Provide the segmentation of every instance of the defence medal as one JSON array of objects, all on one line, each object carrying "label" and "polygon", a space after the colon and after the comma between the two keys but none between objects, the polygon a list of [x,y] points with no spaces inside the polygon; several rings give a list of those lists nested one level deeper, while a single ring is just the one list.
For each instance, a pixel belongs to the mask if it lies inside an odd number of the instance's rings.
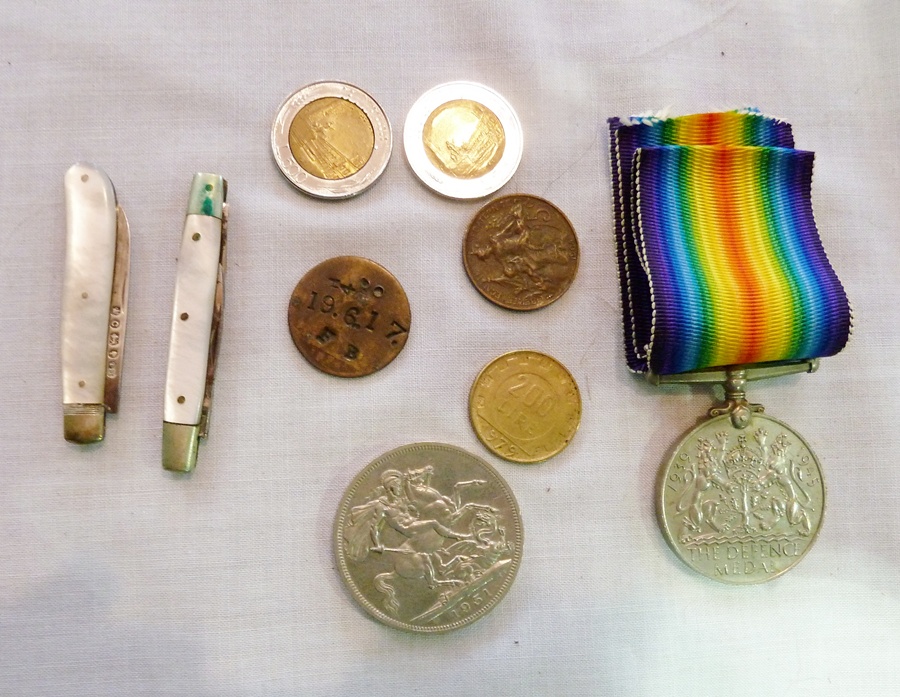
[{"label": "defence medal", "polygon": [[792,568],[807,552],[817,536],[824,515],[825,487],[818,459],[804,439],[784,423],[765,414],[763,405],[749,403],[744,392],[747,381],[799,372],[812,372],[819,366],[816,360],[779,366],[739,368],[664,376],[649,376],[656,384],[721,382],[725,389],[726,402],[709,410],[710,418],[689,432],[676,447],[660,472],[657,493],[657,514],[662,531],[672,549],[689,567],[714,580],[738,584],[766,582]]},{"label": "defence medal", "polygon": [[748,381],[817,370],[820,358],[840,352],[851,334],[852,314],[846,294],[827,259],[813,218],[810,194],[814,153],[795,150],[791,125],[753,112],[731,112],[670,118],[610,119],[610,141],[626,356],[630,369],[658,385],[678,383],[722,383],[726,402],[709,410],[709,418],[681,439],[660,471],[656,509],[664,536],[677,555],[694,570],[719,582],[745,584],[769,581],[793,567],[807,553],[820,528],[825,506],[825,487],[819,462],[804,438],[745,397]]}]

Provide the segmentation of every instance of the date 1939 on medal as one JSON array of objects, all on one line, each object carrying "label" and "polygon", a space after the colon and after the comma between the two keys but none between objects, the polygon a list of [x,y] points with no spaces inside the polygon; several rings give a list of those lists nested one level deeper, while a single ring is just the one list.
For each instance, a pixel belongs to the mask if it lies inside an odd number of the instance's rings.
[{"label": "date 1939 on medal", "polygon": [[343,256],[326,260],[309,271],[295,287],[289,304],[288,323],[292,338],[299,351],[312,365],[326,373],[341,377],[358,377],[370,374],[384,367],[396,357],[405,345],[410,326],[410,310],[406,294],[397,279],[383,267],[373,261],[359,257]]}]

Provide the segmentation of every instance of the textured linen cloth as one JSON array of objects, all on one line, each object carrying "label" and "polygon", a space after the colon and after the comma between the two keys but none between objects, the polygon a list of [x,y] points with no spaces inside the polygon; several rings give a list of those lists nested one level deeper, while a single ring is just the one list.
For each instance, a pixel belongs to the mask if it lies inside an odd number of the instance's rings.
[{"label": "textured linen cloth", "polygon": [[[4,452],[0,469],[0,695],[691,695],[896,696],[900,677],[900,482],[898,420],[900,114],[899,5],[895,2],[524,2],[520,0],[341,3],[281,2],[6,2],[0,8],[0,366]],[[845,352],[824,361],[819,373],[753,383],[748,396],[803,435],[823,462],[829,504],[818,542],[794,570],[767,585],[731,588],[696,575],[671,553],[658,530],[653,507],[655,476],[669,449],[714,402],[708,387],[654,388],[627,372],[622,351],[605,118],[667,107],[676,114],[753,105],[793,123],[798,148],[816,151],[813,203],[825,247],[855,306],[856,332]],[[331,533],[337,504],[351,478],[380,453],[413,441],[448,441],[486,458],[505,476],[520,502],[526,537],[523,564],[507,598],[480,622],[446,636],[413,636],[376,624],[352,601],[335,570]],[[504,190],[545,196],[567,213],[580,238],[580,274],[566,296],[545,310],[521,315],[492,306],[470,286],[460,261],[462,234],[481,202],[444,200],[416,181],[402,154],[402,124],[415,98],[435,84],[460,79],[482,82],[502,93],[518,112],[526,135],[523,163]],[[62,441],[59,334],[64,242],[63,173],[78,160],[92,161],[110,174],[132,227],[131,291],[121,406],[100,445],[77,448]],[[231,210],[225,319],[210,435],[192,477],[173,476],[160,468],[162,399],[175,266],[191,175],[199,170],[227,177]],[[298,279],[317,262],[346,253],[372,258],[392,271],[406,288],[414,316],[407,348],[382,372],[356,381],[331,378],[308,365],[293,347],[286,325],[287,302]],[[378,99],[394,127],[395,152],[382,180],[356,200],[328,203],[303,196],[282,177],[271,156],[269,128],[282,99],[305,84],[325,78],[355,83]],[[518,467],[489,455],[469,428],[466,399],[471,382],[486,361],[518,347],[545,350],[571,369],[582,390],[584,420],[570,448],[544,464]]]}]

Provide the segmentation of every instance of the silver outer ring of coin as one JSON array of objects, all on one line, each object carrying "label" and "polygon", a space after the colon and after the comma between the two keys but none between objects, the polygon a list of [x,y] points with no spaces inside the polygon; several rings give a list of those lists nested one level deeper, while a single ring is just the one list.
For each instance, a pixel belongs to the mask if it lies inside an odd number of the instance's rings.
[{"label": "silver outer ring of coin", "polygon": [[[734,585],[753,585],[770,581],[789,571],[797,565],[815,543],[824,520],[827,496],[827,491],[820,463],[807,442],[787,424],[762,413],[752,414],[750,424],[745,429],[737,429],[732,426],[730,413],[705,420],[687,434],[672,451],[672,455],[660,470],[657,485],[656,508],[659,525],[668,544],[678,557],[694,571],[714,581]],[[797,440],[792,444],[806,451],[809,459],[805,466],[814,468],[818,481],[813,483],[821,490],[818,516],[801,552],[793,547],[794,554],[791,563],[773,573],[746,579],[746,572],[721,574],[705,572],[691,561],[691,555],[679,540],[675,521],[671,520],[667,508],[667,486],[671,485],[670,476],[677,461],[687,453],[692,440],[699,438],[701,432],[715,433],[720,430],[735,433],[744,433],[749,441],[757,429],[768,424],[771,429],[779,429]],[[744,564],[749,561],[759,564],[761,559],[746,558],[762,551],[758,548],[760,542],[713,542],[725,549],[721,561],[739,565],[746,570]],[[708,550],[712,544],[707,543]]]},{"label": "silver outer ring of coin", "polygon": [[[392,152],[392,137],[390,125],[384,112],[376,101],[360,88],[341,82],[316,82],[300,89],[288,97],[280,107],[272,126],[271,141],[274,158],[285,177],[296,187],[307,194],[324,199],[344,199],[358,195],[373,185],[385,170]],[[294,158],[289,144],[289,133],[292,122],[302,108],[315,100],[327,97],[343,98],[360,108],[369,120],[374,132],[374,147],[370,158],[358,172],[345,178],[333,180],[318,177],[303,169]]]},{"label": "silver outer ring of coin", "polygon": [[[475,199],[485,197],[501,188],[509,181],[519,166],[523,151],[523,136],[521,124],[515,111],[501,95],[489,87],[474,82],[458,81],[439,85],[424,93],[413,105],[408,113],[404,128],[404,149],[410,166],[422,182],[438,193],[451,198],[462,199]],[[482,104],[494,113],[504,129],[505,143],[503,155],[494,168],[480,178],[460,179],[441,171],[428,158],[423,141],[423,130],[430,115],[441,105],[454,100],[470,100]]]},{"label": "silver outer ring of coin", "polygon": [[[485,460],[461,448],[448,444],[432,442],[419,442],[401,446],[381,455],[356,475],[343,494],[339,505],[334,527],[334,541],[339,573],[345,585],[362,608],[379,621],[392,627],[411,632],[434,634],[444,633],[472,624],[494,609],[504,597],[515,580],[521,561],[524,542],[524,531],[517,501],[505,479]],[[418,626],[391,617],[370,602],[362,593],[352,579],[344,552],[343,532],[350,509],[350,504],[359,487],[367,481],[375,471],[382,468],[411,451],[430,451],[448,451],[468,458],[476,463],[492,476],[493,482],[498,485],[510,507],[511,516],[516,529],[511,531],[511,538],[516,544],[511,561],[513,566],[506,574],[500,587],[489,600],[476,611],[461,620],[436,626]]]}]

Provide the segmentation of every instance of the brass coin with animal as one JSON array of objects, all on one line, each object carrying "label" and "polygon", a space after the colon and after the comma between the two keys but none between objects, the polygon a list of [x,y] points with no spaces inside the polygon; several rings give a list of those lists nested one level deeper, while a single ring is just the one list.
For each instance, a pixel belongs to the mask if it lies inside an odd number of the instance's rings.
[{"label": "brass coin with animal", "polygon": [[464,243],[463,258],[466,271],[472,283],[483,296],[501,307],[516,310],[533,310],[545,307],[559,299],[568,289],[575,278],[579,263],[579,243],[573,227],[566,216],[553,203],[534,196],[517,194],[496,198],[479,210],[469,225]]}]

